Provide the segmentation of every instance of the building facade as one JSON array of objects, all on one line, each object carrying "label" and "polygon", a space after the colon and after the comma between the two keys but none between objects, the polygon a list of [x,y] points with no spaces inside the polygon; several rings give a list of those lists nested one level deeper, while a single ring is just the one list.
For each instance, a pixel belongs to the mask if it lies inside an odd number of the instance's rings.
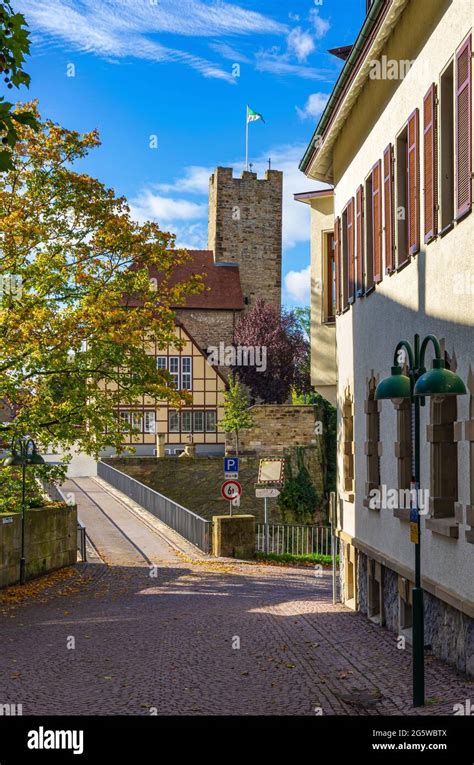
[{"label": "building facade", "polygon": [[[336,364],[332,380],[337,387],[338,425],[338,521],[341,544],[342,601],[411,640],[414,546],[410,539],[410,509],[405,500],[413,474],[413,411],[403,400],[379,402],[375,398],[376,383],[389,375],[397,342],[433,334],[439,339],[446,366],[463,378],[468,395],[425,400],[421,410],[421,489],[426,500],[421,519],[422,585],[425,591],[425,639],[435,653],[465,672],[474,676],[474,303],[472,187],[472,115],[473,93],[472,34],[474,3],[470,0],[374,0],[300,166],[307,176],[332,185],[332,218],[317,197],[310,199],[316,231],[313,265],[315,278],[322,274],[321,298],[313,298],[313,306],[334,304]],[[325,264],[332,259],[322,244],[321,232],[334,241],[333,270]],[[315,378],[324,377],[324,356],[318,357],[315,347]],[[370,500],[377,488],[383,499],[376,505]],[[324,325],[324,313],[319,313],[314,322]],[[431,366],[431,345],[427,354],[427,369]],[[405,366],[403,354],[396,362]]]},{"label": "building facade", "polygon": [[166,400],[160,401],[144,395],[133,407],[119,406],[117,416],[122,425],[124,445],[133,447],[137,456],[156,456],[162,446],[168,455],[178,455],[184,451],[186,446],[195,445],[197,454],[202,456],[224,453],[225,435],[219,428],[219,422],[223,415],[224,394],[226,387],[225,379],[209,362],[197,344],[184,327],[178,325],[175,330],[177,345],[168,344],[165,348],[157,348],[155,344],[147,343],[147,350],[155,359],[157,369],[166,370],[172,378],[170,384],[185,392],[192,399],[178,411]]}]

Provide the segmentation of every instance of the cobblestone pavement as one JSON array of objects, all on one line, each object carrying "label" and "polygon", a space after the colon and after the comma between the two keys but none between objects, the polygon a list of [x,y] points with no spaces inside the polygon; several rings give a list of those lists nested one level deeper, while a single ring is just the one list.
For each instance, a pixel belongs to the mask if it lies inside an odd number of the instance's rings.
[{"label": "cobblestone pavement", "polygon": [[[357,715],[411,714],[411,650],[398,650],[396,636],[339,605],[332,606],[329,574],[319,577],[311,570],[192,560],[178,554],[158,568],[151,578],[149,565],[117,566],[83,564],[27,585],[26,598],[16,588],[0,591],[0,703],[23,704],[23,714],[236,715],[284,715],[344,714]],[[430,703],[416,714],[453,714],[453,704],[474,698],[474,686],[432,657],[428,657],[426,669],[427,693]]]}]

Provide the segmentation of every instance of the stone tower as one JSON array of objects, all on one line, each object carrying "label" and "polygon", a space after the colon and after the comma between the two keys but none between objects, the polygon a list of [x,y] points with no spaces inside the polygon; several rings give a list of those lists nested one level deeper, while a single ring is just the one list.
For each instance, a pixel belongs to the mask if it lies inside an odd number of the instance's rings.
[{"label": "stone tower", "polygon": [[246,309],[253,307],[257,298],[261,297],[279,307],[281,303],[282,236],[282,200],[283,172],[275,170],[267,170],[264,179],[258,179],[256,173],[244,171],[241,178],[233,177],[232,168],[218,167],[210,178],[209,195],[208,246],[214,253],[215,263],[238,263],[243,296]]}]

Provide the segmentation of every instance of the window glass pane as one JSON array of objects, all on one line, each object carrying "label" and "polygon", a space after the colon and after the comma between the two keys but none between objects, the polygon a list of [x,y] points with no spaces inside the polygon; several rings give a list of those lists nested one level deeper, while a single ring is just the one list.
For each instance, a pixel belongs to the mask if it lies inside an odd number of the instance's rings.
[{"label": "window glass pane", "polygon": [[203,432],[204,430],[204,412],[202,411],[194,411],[194,432]]},{"label": "window glass pane", "polygon": [[192,386],[192,361],[191,357],[182,357],[181,361],[182,377],[182,386],[181,386],[183,390],[191,390]]},{"label": "window glass pane", "polygon": [[162,369],[166,370],[167,368],[167,357],[165,356],[157,356],[156,361],[157,369]]},{"label": "window glass pane", "polygon": [[181,414],[181,428],[182,432],[187,432],[187,433],[191,432],[192,428],[192,411],[183,411]]},{"label": "window glass pane", "polygon": [[172,382],[175,387],[179,389],[179,357],[169,357],[169,371],[172,377]]},{"label": "window glass pane", "polygon": [[146,411],[144,415],[145,433],[155,433],[155,411]]},{"label": "window glass pane", "polygon": [[214,411],[207,411],[206,414],[206,431],[209,432],[215,432],[216,430],[216,412]]},{"label": "window glass pane", "polygon": [[133,429],[137,430],[141,432],[143,431],[142,417],[141,413],[135,411],[132,415],[132,423]]},{"label": "window glass pane", "polygon": [[131,414],[130,412],[126,411],[120,411],[119,414],[119,420],[121,428],[122,431],[126,431],[130,430]]},{"label": "window glass pane", "polygon": [[169,432],[179,432],[179,417],[178,412],[174,411],[170,411],[169,414]]}]

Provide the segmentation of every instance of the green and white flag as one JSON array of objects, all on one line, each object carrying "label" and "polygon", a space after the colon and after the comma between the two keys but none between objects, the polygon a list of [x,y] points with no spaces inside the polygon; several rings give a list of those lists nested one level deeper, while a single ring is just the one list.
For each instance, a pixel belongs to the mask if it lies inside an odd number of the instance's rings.
[{"label": "green and white flag", "polygon": [[247,124],[255,121],[262,120],[262,122],[266,122],[265,121],[262,115],[254,111],[248,106],[247,107]]}]

